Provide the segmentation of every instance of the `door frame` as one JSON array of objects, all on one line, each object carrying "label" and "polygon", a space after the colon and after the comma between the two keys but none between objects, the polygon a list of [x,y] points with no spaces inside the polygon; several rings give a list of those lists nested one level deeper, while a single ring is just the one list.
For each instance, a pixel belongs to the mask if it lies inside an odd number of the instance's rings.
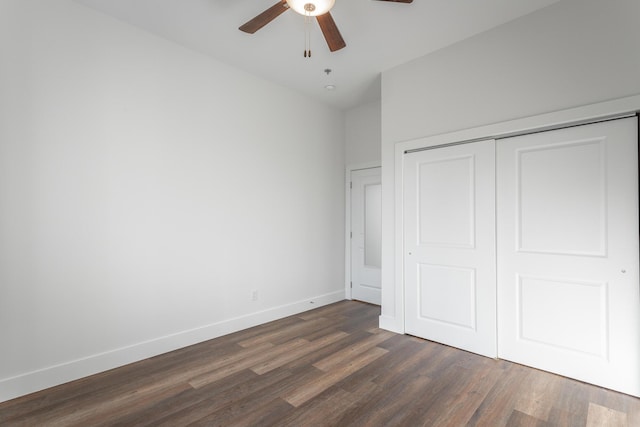
[{"label": "door frame", "polygon": [[404,267],[403,181],[405,152],[454,144],[466,143],[488,139],[502,139],[507,137],[583,124],[636,115],[640,112],[640,94],[628,97],[527,117],[429,137],[397,142],[394,147],[394,251],[393,260],[382,258],[383,270],[388,262],[393,262],[394,274],[393,288],[382,292],[382,310],[385,314],[380,316],[379,322],[380,328],[403,334],[405,333],[405,298]]},{"label": "door frame", "polygon": [[352,274],[351,261],[351,189],[351,176],[352,172],[366,169],[381,168],[381,161],[375,161],[373,162],[350,164],[345,167],[345,233],[344,237],[345,247],[345,274],[344,278],[345,294],[345,299],[352,300],[351,281]]}]

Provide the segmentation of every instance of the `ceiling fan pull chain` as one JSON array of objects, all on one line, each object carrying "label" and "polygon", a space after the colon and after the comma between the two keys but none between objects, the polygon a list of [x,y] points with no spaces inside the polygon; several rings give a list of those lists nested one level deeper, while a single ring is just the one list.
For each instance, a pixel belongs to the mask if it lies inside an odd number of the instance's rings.
[{"label": "ceiling fan pull chain", "polygon": [[312,19],[313,19],[310,14],[307,18],[307,25],[308,43],[307,41],[308,49],[308,57],[311,58],[311,31]]},{"label": "ceiling fan pull chain", "polygon": [[308,11],[304,16],[304,20],[305,42],[305,46],[304,57],[306,58],[310,58],[311,56],[310,41],[310,27],[312,19]]}]

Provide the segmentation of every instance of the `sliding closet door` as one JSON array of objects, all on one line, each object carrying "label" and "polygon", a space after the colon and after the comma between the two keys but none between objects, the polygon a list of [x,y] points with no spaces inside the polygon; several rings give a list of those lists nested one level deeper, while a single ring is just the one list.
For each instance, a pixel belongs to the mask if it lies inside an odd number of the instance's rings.
[{"label": "sliding closet door", "polygon": [[637,119],[630,118],[500,140],[497,144],[498,296],[499,357],[638,396],[640,392],[640,318],[638,243],[638,184]]},{"label": "sliding closet door", "polygon": [[495,202],[495,159],[494,140],[427,150],[406,154],[404,160],[404,193],[405,329],[407,333],[491,357],[496,356]]}]

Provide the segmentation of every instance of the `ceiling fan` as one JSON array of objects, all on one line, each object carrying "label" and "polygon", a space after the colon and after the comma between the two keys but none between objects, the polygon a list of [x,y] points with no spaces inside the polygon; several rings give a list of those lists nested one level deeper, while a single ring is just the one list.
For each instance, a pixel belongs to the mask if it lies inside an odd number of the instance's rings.
[{"label": "ceiling fan", "polygon": [[[304,16],[309,17],[315,16],[326,41],[331,53],[346,47],[346,43],[342,37],[330,13],[330,9],[334,6],[335,0],[280,0],[279,2],[239,27],[239,30],[250,34],[254,33],[272,21],[290,8],[296,12]],[[412,3],[413,0],[377,0],[382,1],[402,3]]]}]

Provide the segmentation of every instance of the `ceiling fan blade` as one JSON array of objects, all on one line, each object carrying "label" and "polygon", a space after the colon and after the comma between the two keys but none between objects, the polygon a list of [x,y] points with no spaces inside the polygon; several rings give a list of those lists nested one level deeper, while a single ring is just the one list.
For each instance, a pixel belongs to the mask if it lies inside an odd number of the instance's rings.
[{"label": "ceiling fan blade", "polygon": [[254,33],[272,21],[289,8],[285,0],[281,0],[276,4],[255,17],[238,28],[241,31],[252,34]]},{"label": "ceiling fan blade", "polygon": [[377,0],[380,1],[394,2],[405,3],[411,3],[414,1],[412,0]]},{"label": "ceiling fan blade", "polygon": [[339,31],[336,24],[331,15],[329,11],[327,13],[322,15],[316,16],[317,21],[319,25],[327,43],[331,52],[334,52],[343,48],[347,46]]}]

